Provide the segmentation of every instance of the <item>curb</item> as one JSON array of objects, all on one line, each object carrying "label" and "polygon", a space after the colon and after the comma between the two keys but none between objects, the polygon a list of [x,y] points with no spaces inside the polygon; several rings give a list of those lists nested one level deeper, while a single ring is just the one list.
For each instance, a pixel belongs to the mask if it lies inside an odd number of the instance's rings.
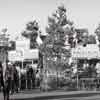
[{"label": "curb", "polygon": [[[21,97],[17,95],[17,98],[16,96],[12,96],[10,100],[41,100],[54,99],[67,98],[73,98],[74,99],[76,97],[87,97],[91,96],[100,95],[100,92],[96,91],[95,92],[93,91],[94,92],[84,91],[85,92],[79,91],[74,91],[73,93],[69,92],[59,92],[61,93],[57,92],[55,93],[57,94],[50,93],[52,94],[48,93],[42,93],[42,95],[40,94],[41,95],[37,94],[36,95],[34,94],[29,94],[25,96],[24,94],[23,97]],[[77,93],[74,93],[75,92]],[[21,96],[22,96],[22,95],[21,94]]]}]

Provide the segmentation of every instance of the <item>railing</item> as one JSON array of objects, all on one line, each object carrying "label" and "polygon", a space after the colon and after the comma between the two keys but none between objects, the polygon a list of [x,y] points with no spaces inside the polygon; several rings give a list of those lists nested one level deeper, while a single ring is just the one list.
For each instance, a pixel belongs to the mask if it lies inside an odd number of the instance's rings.
[{"label": "railing", "polygon": [[[14,92],[16,89],[20,91],[30,89],[38,88],[40,86],[38,82],[39,82],[39,79],[29,79],[25,78],[21,79],[21,78],[15,82],[18,82],[16,83],[14,82],[15,80],[12,81],[13,85],[12,87],[11,85],[11,90],[13,87]],[[1,85],[0,87],[0,92],[1,90]]]},{"label": "railing", "polygon": [[[81,78],[80,77],[79,82],[78,86],[79,84],[78,88],[79,87],[78,89],[81,90],[85,90],[83,89],[88,90],[95,90],[100,89],[100,78]],[[18,82],[17,87],[19,90],[20,91],[29,89],[38,88],[39,87],[40,89],[40,85],[41,81],[38,79],[32,80],[34,79],[29,78],[31,79],[24,77],[26,78],[22,78],[17,81]]]},{"label": "railing", "polygon": [[19,82],[19,89],[21,90],[28,89],[32,89],[38,87],[39,87],[39,82],[38,84],[39,80],[40,79],[20,79]]},{"label": "railing", "polygon": [[80,78],[79,81],[79,88],[82,89],[92,90],[95,89],[95,90],[100,88],[100,78]]}]

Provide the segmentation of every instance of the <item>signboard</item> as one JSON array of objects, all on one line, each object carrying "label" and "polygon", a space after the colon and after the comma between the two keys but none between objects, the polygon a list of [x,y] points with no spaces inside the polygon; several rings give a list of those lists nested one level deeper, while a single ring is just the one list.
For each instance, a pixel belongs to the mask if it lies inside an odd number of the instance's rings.
[{"label": "signboard", "polygon": [[73,48],[72,51],[72,58],[80,59],[83,58],[81,59],[85,58],[89,59],[93,58],[100,59],[100,54],[99,47],[95,44],[96,45],[91,44],[89,45],[85,46],[87,47],[84,47],[80,46],[82,47]]},{"label": "signboard", "polygon": [[38,49],[35,49],[31,50],[23,50],[25,51],[21,50],[9,51],[8,54],[8,59],[11,61],[22,61],[28,59],[26,60],[34,59],[38,59],[39,57],[39,50]]},{"label": "signboard", "polygon": [[24,39],[26,40],[17,40],[16,43],[16,50],[20,50],[21,49],[25,50],[30,48],[30,43],[29,39]]},{"label": "signboard", "polygon": [[24,59],[38,59],[39,57],[39,50],[37,49],[33,49],[29,50],[25,50],[24,53]]},{"label": "signboard", "polygon": [[8,54],[8,59],[11,61],[23,61],[23,51],[21,50],[18,50],[14,51],[9,51]]}]

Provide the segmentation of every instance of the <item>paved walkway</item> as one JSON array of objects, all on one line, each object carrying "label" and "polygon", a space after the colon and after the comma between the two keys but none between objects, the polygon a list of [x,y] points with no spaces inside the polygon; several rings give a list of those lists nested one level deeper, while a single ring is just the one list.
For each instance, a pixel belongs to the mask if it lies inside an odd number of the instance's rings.
[{"label": "paved walkway", "polygon": [[[56,97],[61,98],[66,98],[75,97],[79,97],[83,96],[83,97],[87,96],[91,96],[100,94],[100,91],[70,91],[72,92],[65,91],[67,92],[59,91],[45,92],[38,92],[40,91],[34,92],[35,91],[31,91],[27,92],[26,93],[24,92],[18,93],[11,95],[10,94],[10,99],[13,100],[27,100],[31,99],[36,100],[48,100],[45,98],[58,98]],[[1,93],[0,94],[0,100],[3,100],[3,97]]]},{"label": "paved walkway", "polygon": [[45,100],[43,99],[47,100],[44,98],[55,98],[59,97],[57,98],[68,97],[66,98],[74,96],[75,97],[83,96],[87,96],[91,95],[92,96],[93,95],[100,94],[100,91],[74,91],[70,92],[66,91],[67,92],[59,91],[53,91],[51,92],[40,92],[32,93],[28,94],[30,93],[24,94],[26,93],[21,93],[13,95],[10,96],[12,100],[14,99],[15,100],[23,100],[31,98],[34,98],[34,100],[38,99],[36,100],[42,100],[40,99]]}]

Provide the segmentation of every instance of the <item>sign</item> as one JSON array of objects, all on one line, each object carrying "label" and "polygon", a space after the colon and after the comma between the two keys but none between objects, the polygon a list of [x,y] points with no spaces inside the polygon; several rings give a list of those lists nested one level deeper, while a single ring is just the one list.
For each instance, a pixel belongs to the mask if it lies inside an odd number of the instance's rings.
[{"label": "sign", "polygon": [[23,51],[21,50],[18,50],[14,51],[9,51],[8,54],[8,59],[11,61],[23,61],[23,56],[24,58]]},{"label": "sign", "polygon": [[29,50],[25,50],[24,53],[24,59],[38,59],[39,57],[39,50],[37,49],[33,49]]},{"label": "sign", "polygon": [[28,59],[26,60],[37,59],[39,58],[39,50],[38,49],[28,50],[24,50],[24,52],[22,48],[22,50],[20,49],[21,50],[9,51],[8,54],[8,59],[11,61],[22,61]]},{"label": "sign", "polygon": [[73,48],[72,51],[72,58],[80,59],[83,58],[81,59],[85,58],[89,59],[93,58],[100,59],[100,54],[99,47],[95,44],[96,45],[92,44],[90,44],[85,47],[79,46],[81,47]]},{"label": "sign", "polygon": [[29,39],[24,39],[26,40],[17,40],[16,43],[16,50],[20,50],[21,49],[25,50],[30,48],[30,43]]}]

